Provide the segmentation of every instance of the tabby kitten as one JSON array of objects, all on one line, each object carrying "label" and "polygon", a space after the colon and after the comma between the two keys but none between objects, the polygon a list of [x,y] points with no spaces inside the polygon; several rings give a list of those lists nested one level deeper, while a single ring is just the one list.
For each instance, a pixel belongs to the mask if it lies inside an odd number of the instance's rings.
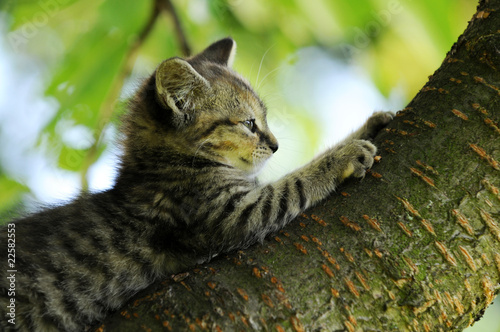
[{"label": "tabby kitten", "polygon": [[[103,192],[83,195],[67,205],[55,207],[6,224],[0,230],[1,245],[4,251],[11,233],[15,233],[15,264],[9,267],[5,255],[0,262],[0,310],[3,329],[26,331],[82,331],[103,318],[108,311],[118,309],[134,294],[160,278],[185,270],[220,253],[249,246],[281,228],[307,208],[326,198],[348,176],[362,177],[372,164],[376,149],[368,140],[392,119],[390,113],[375,113],[364,126],[335,148],[330,149],[304,167],[271,184],[257,185],[255,175],[279,147],[266,122],[266,107],[244,78],[230,69],[236,46],[232,39],[227,38],[214,43],[201,53],[188,59],[172,58],[164,61],[138,91],[124,119],[123,134],[123,153],[118,177],[113,188]],[[16,317],[12,320],[12,303],[14,299]],[[12,273],[15,282],[12,294]]]}]

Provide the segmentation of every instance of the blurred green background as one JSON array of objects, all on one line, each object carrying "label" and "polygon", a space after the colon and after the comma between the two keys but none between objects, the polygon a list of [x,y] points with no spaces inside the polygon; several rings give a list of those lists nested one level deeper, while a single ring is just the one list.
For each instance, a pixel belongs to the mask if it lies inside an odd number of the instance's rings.
[{"label": "blurred green background", "polygon": [[[311,159],[318,151],[340,139],[362,123],[371,112],[378,109],[398,111],[408,103],[438,67],[475,12],[476,2],[469,0],[333,0],[253,0],[177,0],[172,2],[187,43],[194,54],[221,37],[231,36],[237,41],[238,51],[234,68],[249,80],[269,107],[269,124],[280,142],[280,149],[262,176],[263,181],[274,179]],[[126,108],[126,100],[162,59],[185,54],[172,12],[166,5],[169,1],[70,0],[0,1],[0,222],[14,216],[17,211],[38,209],[40,205],[57,203],[75,196],[83,189],[102,190],[112,185],[119,148],[116,143],[119,114]],[[500,309],[494,306],[482,321],[467,331],[500,331],[496,314]]]}]

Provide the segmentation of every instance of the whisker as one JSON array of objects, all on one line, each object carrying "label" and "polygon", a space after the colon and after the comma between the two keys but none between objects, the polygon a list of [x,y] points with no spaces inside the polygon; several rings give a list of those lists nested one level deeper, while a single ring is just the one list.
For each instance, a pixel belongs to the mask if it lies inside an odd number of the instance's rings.
[{"label": "whisker", "polygon": [[263,62],[267,54],[274,46],[275,45],[273,45],[269,47],[263,55],[260,62],[258,71],[256,81],[256,86],[258,87],[260,85],[259,82],[259,78]]},{"label": "whisker", "polygon": [[279,66],[272,70],[263,77],[262,81],[257,84],[256,89],[258,90],[260,87],[264,82],[268,76],[274,73],[284,67],[283,66],[282,64],[281,66]]}]

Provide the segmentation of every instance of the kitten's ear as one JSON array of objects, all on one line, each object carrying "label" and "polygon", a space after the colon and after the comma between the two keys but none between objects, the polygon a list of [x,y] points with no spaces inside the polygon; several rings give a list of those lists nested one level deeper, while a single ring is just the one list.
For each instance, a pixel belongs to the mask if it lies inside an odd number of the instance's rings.
[{"label": "kitten's ear", "polygon": [[158,97],[163,106],[170,109],[174,112],[174,117],[181,121],[188,118],[186,111],[193,107],[198,96],[202,96],[210,86],[209,82],[204,78],[185,60],[178,58],[172,58],[166,60],[160,64],[156,71],[156,89]]},{"label": "kitten's ear", "polygon": [[218,41],[212,44],[202,52],[194,57],[199,58],[208,61],[212,62],[229,67],[231,67],[233,63],[236,50],[236,43],[233,39],[229,38],[225,38]]}]

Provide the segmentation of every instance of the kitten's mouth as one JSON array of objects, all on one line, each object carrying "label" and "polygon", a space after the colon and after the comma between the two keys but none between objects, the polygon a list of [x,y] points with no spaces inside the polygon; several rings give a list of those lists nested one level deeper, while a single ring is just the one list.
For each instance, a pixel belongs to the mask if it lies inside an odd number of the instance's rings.
[{"label": "kitten's mouth", "polygon": [[244,162],[248,164],[252,164],[252,162],[240,156],[239,159]]}]

